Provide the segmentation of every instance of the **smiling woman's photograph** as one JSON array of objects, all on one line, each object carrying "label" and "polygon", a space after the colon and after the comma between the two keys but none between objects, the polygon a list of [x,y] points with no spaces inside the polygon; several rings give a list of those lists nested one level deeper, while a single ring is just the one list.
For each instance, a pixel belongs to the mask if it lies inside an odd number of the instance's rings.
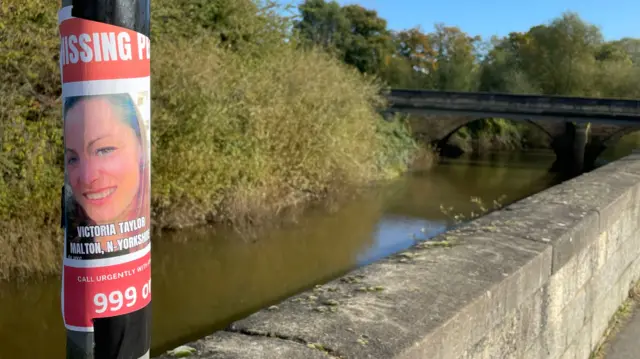
[{"label": "smiling woman's photograph", "polygon": [[[131,96],[126,94],[119,94],[70,97],[65,100],[63,112],[64,120],[65,158],[65,181],[67,192],[65,204],[67,237],[70,243],[67,252],[69,257],[104,257],[104,253],[116,251],[121,255],[124,248],[118,248],[117,240],[132,236],[148,228],[149,216],[149,161],[146,131],[136,104]],[[94,245],[74,246],[73,243],[91,243]],[[127,250],[131,250],[138,246],[127,246]],[[112,247],[107,246],[106,242],[111,242]]]}]

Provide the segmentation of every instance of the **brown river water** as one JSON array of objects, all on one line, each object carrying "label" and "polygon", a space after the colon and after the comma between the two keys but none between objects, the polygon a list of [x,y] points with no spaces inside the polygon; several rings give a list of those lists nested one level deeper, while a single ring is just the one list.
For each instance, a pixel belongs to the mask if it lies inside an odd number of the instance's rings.
[{"label": "brown river water", "polygon": [[[333,211],[315,210],[304,215],[297,223],[258,234],[257,240],[242,239],[237,233],[204,229],[189,229],[153,237],[153,355],[224,328],[231,322],[301,291],[332,279],[353,269],[409,247],[418,239],[428,238],[447,230],[455,223],[441,211],[440,206],[453,207],[455,213],[469,213],[478,209],[470,197],[480,197],[488,204],[502,196],[504,205],[546,189],[560,181],[547,171],[554,159],[553,151],[533,151],[531,152],[497,153],[477,158],[446,159],[432,170],[422,173],[413,173],[381,186]],[[65,333],[61,316],[59,278],[23,284],[0,283],[0,359],[29,358],[63,358],[65,354]],[[630,152],[640,136],[632,136],[602,155],[603,161],[616,159]]]}]

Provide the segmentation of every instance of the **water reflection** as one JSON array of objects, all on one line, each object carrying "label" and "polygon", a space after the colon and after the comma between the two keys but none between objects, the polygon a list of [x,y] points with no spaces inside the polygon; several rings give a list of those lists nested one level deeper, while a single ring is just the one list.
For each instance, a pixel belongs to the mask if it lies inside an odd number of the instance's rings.
[{"label": "water reflection", "polygon": [[0,285],[0,359],[19,358],[64,358],[64,347],[65,334],[62,328],[63,324],[59,297],[60,289],[59,281],[53,280],[43,283],[35,283],[20,285]]},{"label": "water reflection", "polygon": [[[429,172],[412,174],[391,183],[333,213],[317,211],[304,216],[298,224],[261,234],[258,241],[245,241],[232,232],[200,230],[189,230],[176,233],[167,233],[153,238],[153,349],[154,354],[222,328],[232,321],[302,290],[340,275],[359,265],[366,264],[410,246],[416,237],[430,237],[447,229],[453,221],[440,211],[440,205],[454,207],[457,212],[467,213],[478,208],[469,199],[474,195],[488,202],[504,195],[506,203],[525,197],[555,183],[556,179],[547,171],[554,159],[553,152],[506,154],[451,160]],[[0,285],[0,358],[64,358],[64,331],[60,312],[59,280],[54,278],[48,281],[19,286],[15,284]]]},{"label": "water reflection", "polygon": [[473,156],[462,157],[455,160],[444,160],[442,165],[428,172],[413,174],[397,181],[385,190],[392,193],[385,204],[384,215],[380,220],[374,233],[375,244],[360,255],[359,264],[367,264],[393,253],[406,249],[418,240],[432,237],[445,231],[454,224],[452,219],[441,210],[441,205],[454,212],[469,216],[472,212],[480,213],[479,206],[471,201],[472,197],[480,198],[488,208],[493,207],[493,201],[500,199],[503,204],[515,201],[554,185],[561,179],[547,171],[555,159],[551,151],[541,151],[525,153],[492,153],[481,157]]},{"label": "water reflection", "polygon": [[419,219],[394,215],[388,215],[381,219],[373,235],[375,239],[374,244],[365,251],[359,255],[358,265],[364,265],[369,264],[390,254],[401,251],[409,247],[417,241],[433,237],[445,231],[450,223],[450,221],[444,220],[431,220]]},{"label": "water reflection", "polygon": [[154,343],[163,348],[177,345],[186,340],[209,333],[234,319],[241,317],[266,305],[303,290],[317,283],[339,275],[357,265],[357,254],[373,245],[371,235],[382,213],[381,204],[373,197],[363,201],[350,204],[336,213],[328,215],[316,213],[306,217],[295,227],[271,231],[256,241],[249,242],[229,233],[219,233],[213,238],[206,232],[181,232],[156,241],[153,266],[154,314]]}]

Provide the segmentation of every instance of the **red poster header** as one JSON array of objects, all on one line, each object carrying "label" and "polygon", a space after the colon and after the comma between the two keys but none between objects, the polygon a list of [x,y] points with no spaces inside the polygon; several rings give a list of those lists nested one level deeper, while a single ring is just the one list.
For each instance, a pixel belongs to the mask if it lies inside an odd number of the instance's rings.
[{"label": "red poster header", "polygon": [[142,34],[123,28],[98,22],[76,18],[72,18],[61,22],[60,27],[61,42],[60,53],[60,61],[62,65],[62,83],[84,81],[137,78],[150,76],[150,39]]}]

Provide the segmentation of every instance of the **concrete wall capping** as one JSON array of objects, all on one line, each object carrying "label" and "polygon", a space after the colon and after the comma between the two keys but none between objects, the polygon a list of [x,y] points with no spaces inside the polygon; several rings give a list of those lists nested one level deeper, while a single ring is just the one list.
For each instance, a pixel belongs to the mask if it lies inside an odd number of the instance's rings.
[{"label": "concrete wall capping", "polygon": [[[486,359],[490,358],[555,359],[587,359],[604,333],[610,319],[634,282],[640,278],[640,154],[634,154],[515,203],[378,262],[355,270],[347,275],[295,296],[234,323],[229,328],[188,344],[197,351],[189,357],[222,359],[241,358],[369,358]],[[171,358],[168,353],[159,358]]]}]

